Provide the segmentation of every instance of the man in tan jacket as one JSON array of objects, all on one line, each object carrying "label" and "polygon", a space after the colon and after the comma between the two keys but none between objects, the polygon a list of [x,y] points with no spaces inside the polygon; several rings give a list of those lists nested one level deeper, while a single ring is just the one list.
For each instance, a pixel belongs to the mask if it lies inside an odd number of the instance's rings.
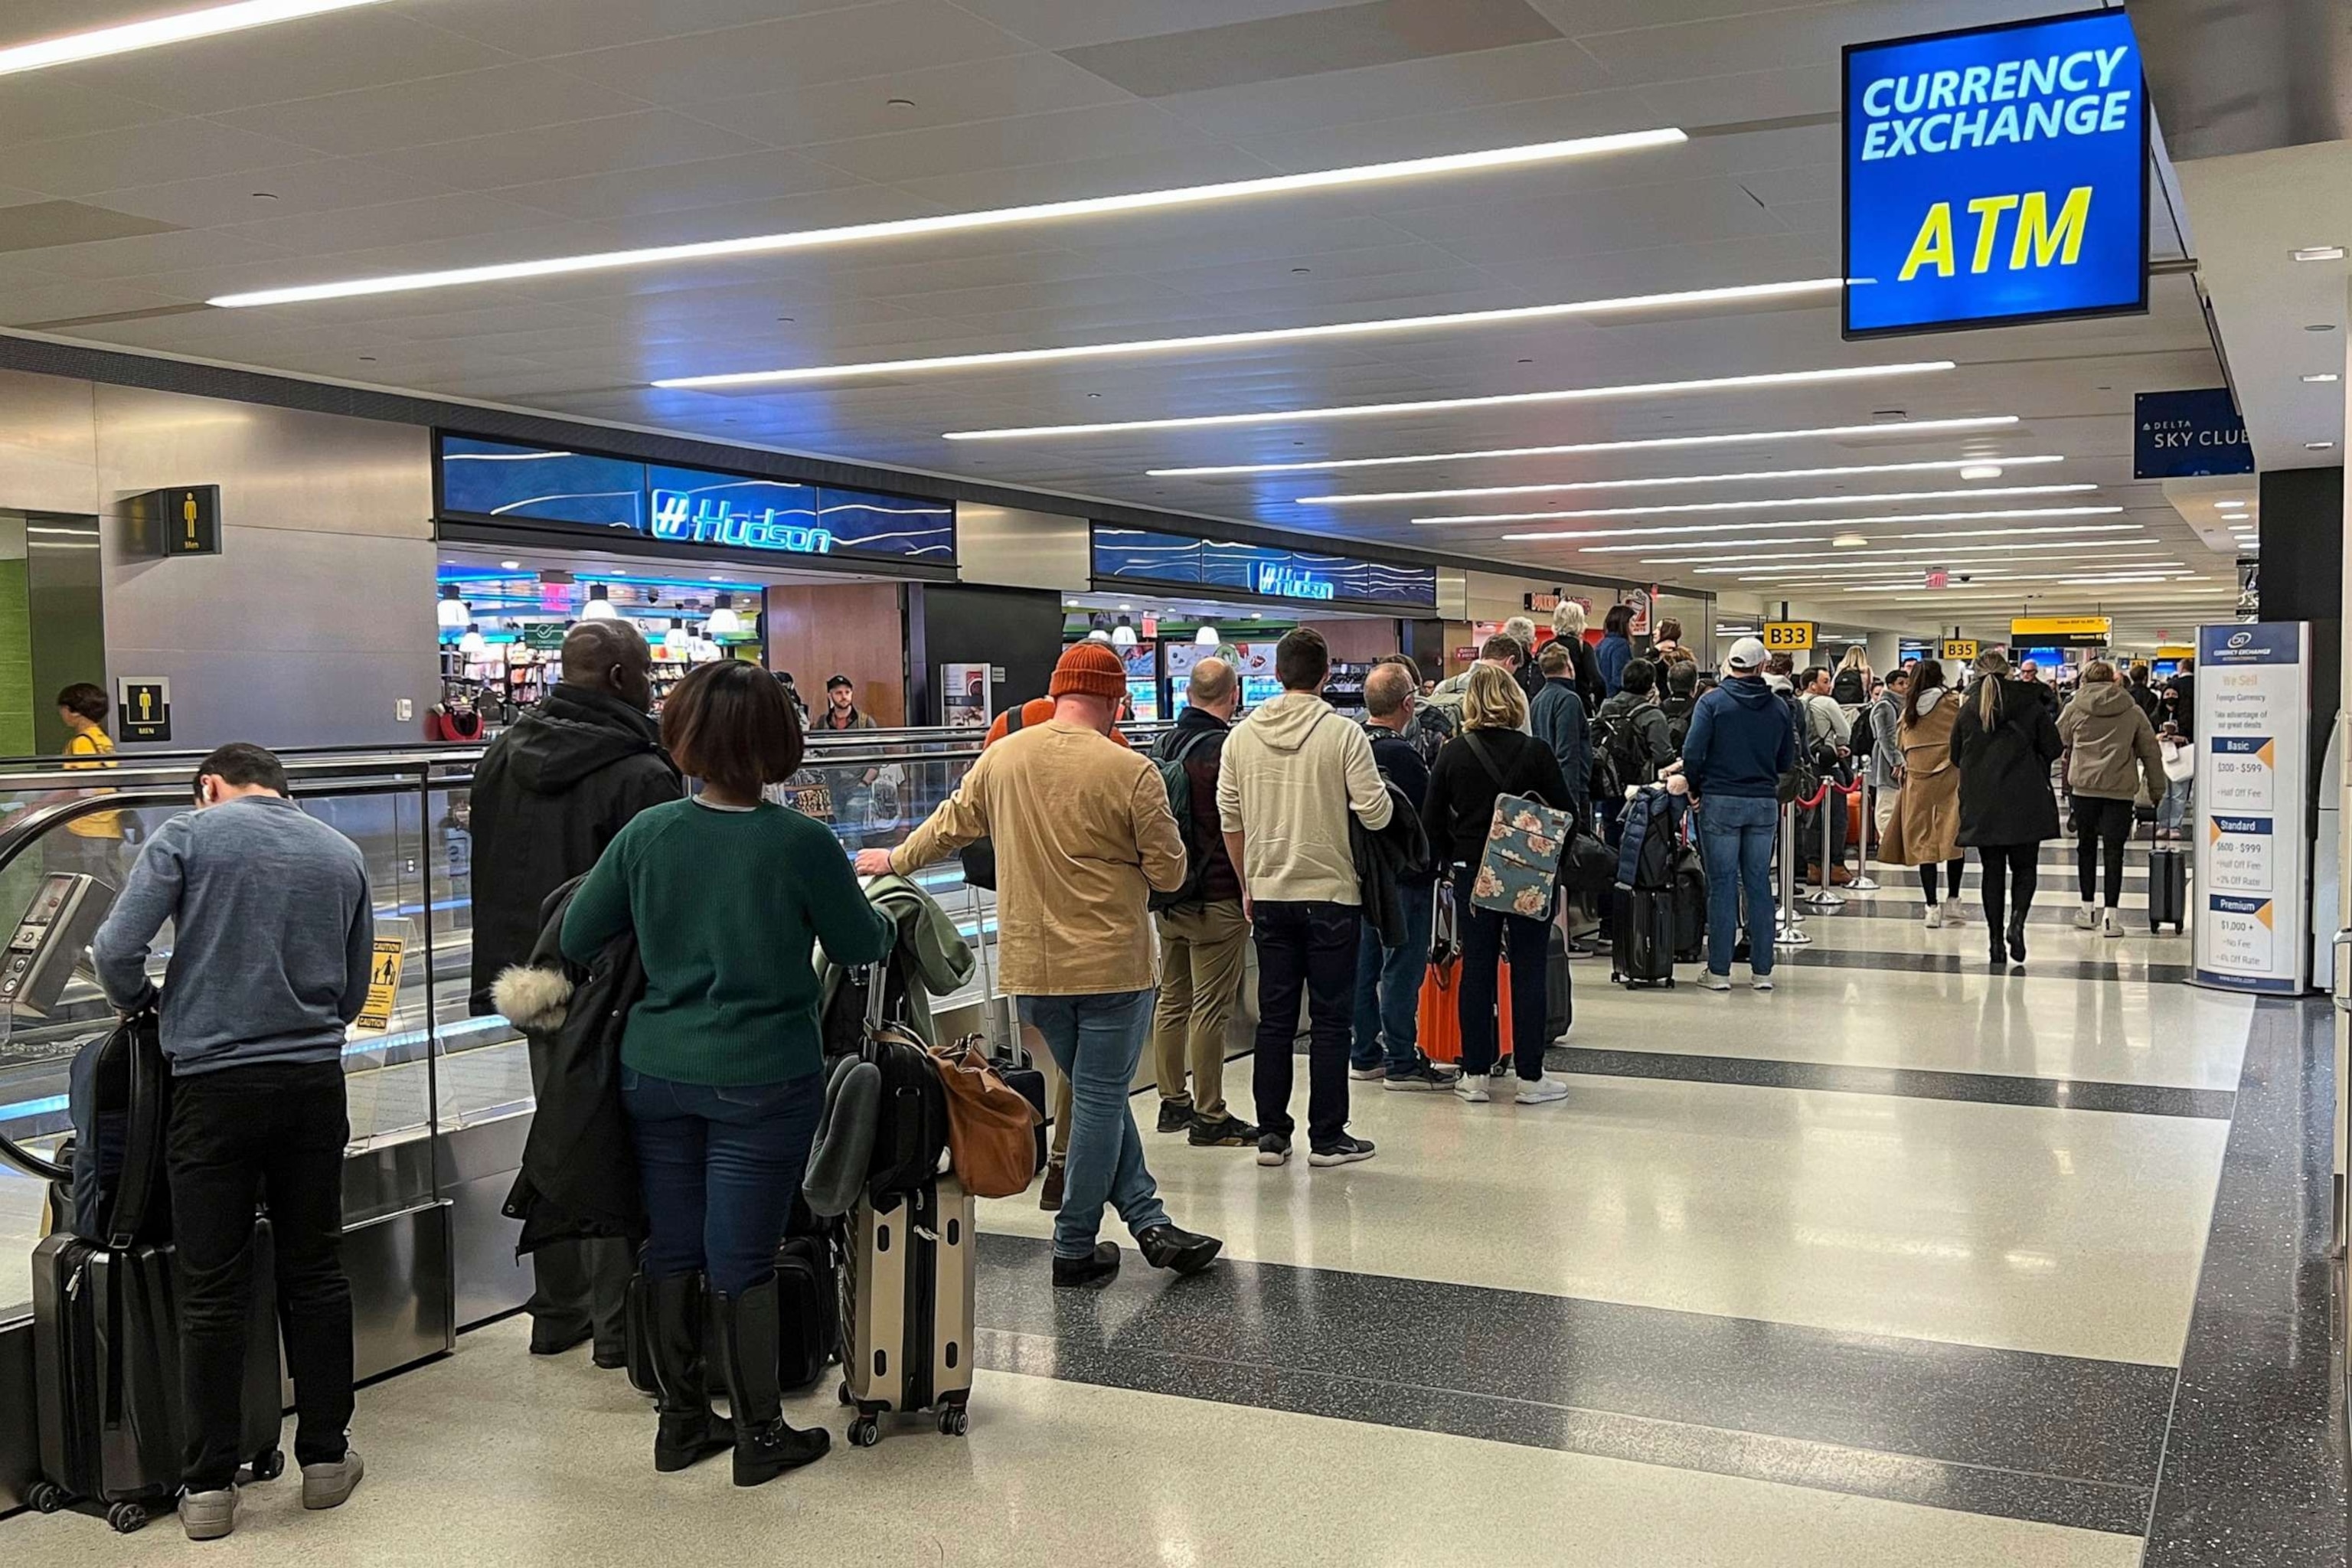
[{"label": "man in tan jacket", "polygon": [[1118,1272],[1119,1248],[1097,1239],[1106,1203],[1117,1208],[1150,1264],[1189,1275],[1210,1265],[1223,1243],[1174,1226],[1159,1200],[1128,1100],[1152,1011],[1154,975],[1148,894],[1181,887],[1188,868],[1163,782],[1150,762],[1108,739],[1127,679],[1123,662],[1106,644],[1087,641],[1065,651],[1049,685],[1055,717],[985,748],[958,789],[894,851],[866,850],[856,858],[859,874],[910,873],[987,836],[996,853],[1000,984],[1017,1002],[1021,1023],[1040,1032],[1072,1088],[1073,1110],[1064,1200],[1055,1226],[1055,1285],[1098,1288]]},{"label": "man in tan jacket", "polygon": [[1283,694],[1255,710],[1225,741],[1217,788],[1221,826],[1231,860],[1241,873],[1243,913],[1253,921],[1260,988],[1254,1077],[1261,1166],[1286,1164],[1296,1123],[1288,1110],[1294,1078],[1293,1051],[1302,995],[1310,1001],[1308,1163],[1320,1168],[1370,1159],[1373,1144],[1348,1134],[1349,1064],[1362,901],[1350,836],[1350,816],[1375,832],[1388,825],[1393,808],[1361,727],[1336,713],[1320,695],[1328,673],[1329,651],[1319,633],[1299,627],[1281,638],[1275,659]]}]

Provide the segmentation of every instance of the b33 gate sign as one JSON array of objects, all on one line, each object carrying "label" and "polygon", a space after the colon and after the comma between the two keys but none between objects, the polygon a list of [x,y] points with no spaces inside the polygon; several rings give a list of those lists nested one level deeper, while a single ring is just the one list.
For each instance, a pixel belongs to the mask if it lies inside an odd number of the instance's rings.
[{"label": "b33 gate sign", "polygon": [[1850,339],[2146,310],[2147,300],[2148,126],[2141,58],[2127,16],[2119,9],[1846,47],[1843,57],[1843,332]]}]

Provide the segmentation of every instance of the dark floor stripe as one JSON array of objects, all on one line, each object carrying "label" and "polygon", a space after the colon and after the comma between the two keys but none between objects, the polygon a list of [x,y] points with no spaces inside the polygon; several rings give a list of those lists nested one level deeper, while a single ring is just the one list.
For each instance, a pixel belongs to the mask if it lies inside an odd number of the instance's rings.
[{"label": "dark floor stripe", "polygon": [[[1921,924],[1927,905],[1917,897],[1889,896],[1883,892],[1865,896],[1849,894],[1847,903],[1836,912],[1825,915],[1808,910],[1808,919],[1894,921]],[[2029,926],[2035,928],[2073,928],[2078,905],[2071,901],[2053,906],[2036,907],[2029,915]],[[2168,924],[2160,934],[2149,932],[2145,903],[2136,907],[2126,906],[2120,910],[2128,935],[2144,937],[2152,934],[2175,935]],[[1969,919],[1954,930],[1983,929],[1982,907],[1970,894],[1966,904]]]},{"label": "dark floor stripe", "polygon": [[2230,1091],[1914,1068],[1886,1068],[1843,1064],[1569,1047],[1549,1050],[1546,1066],[1566,1073],[1798,1089],[1809,1089],[2006,1105],[2223,1120],[2230,1119],[2234,1096]]},{"label": "dark floor stripe", "polygon": [[2171,1369],[1856,1333],[1370,1274],[1232,1261],[1181,1282],[1143,1268],[1131,1252],[1122,1277],[1103,1292],[1054,1291],[1046,1240],[982,1234],[977,1347],[982,1365],[999,1370],[1603,1456],[2126,1534],[2143,1528],[2174,1376]]},{"label": "dark floor stripe", "polygon": [[[1834,946],[1818,941],[1805,947],[1776,949],[1775,962],[1807,968],[1853,968],[1979,975],[1991,973],[1986,956],[1972,948],[1969,955],[1874,951]],[[2142,963],[2126,956],[2111,962],[2092,962],[2031,956],[2023,966],[2011,966],[2002,972],[2010,977],[2141,982],[2150,984],[2188,983],[2192,971],[2188,964]]]},{"label": "dark floor stripe", "polygon": [[2257,1004],[2179,1379],[2178,1395],[2147,1532],[2144,1568],[2343,1568],[2347,1557],[2347,1493],[2342,1406],[2331,1367],[2333,1018],[2327,1002]]}]

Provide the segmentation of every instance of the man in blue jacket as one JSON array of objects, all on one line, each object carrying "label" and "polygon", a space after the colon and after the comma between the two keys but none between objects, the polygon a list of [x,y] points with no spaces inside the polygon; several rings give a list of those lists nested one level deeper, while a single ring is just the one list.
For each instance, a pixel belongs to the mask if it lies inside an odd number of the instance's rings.
[{"label": "man in blue jacket", "polygon": [[1797,760],[1797,736],[1788,708],[1761,678],[1768,653],[1759,639],[1746,637],[1734,644],[1727,661],[1725,680],[1697,702],[1683,750],[1684,771],[1699,803],[1700,837],[1708,885],[1708,931],[1703,987],[1718,993],[1730,990],[1729,967],[1739,926],[1743,889],[1754,989],[1770,992],[1776,910],[1769,870],[1779,809],[1779,779]]}]

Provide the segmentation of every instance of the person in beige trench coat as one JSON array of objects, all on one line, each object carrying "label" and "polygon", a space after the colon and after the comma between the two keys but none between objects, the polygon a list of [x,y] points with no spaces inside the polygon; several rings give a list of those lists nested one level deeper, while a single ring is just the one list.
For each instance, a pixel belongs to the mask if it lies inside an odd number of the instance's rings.
[{"label": "person in beige trench coat", "polygon": [[1878,858],[1886,863],[1916,867],[1926,900],[1925,923],[1929,930],[1963,922],[1963,905],[1958,896],[1965,861],[1958,840],[1959,771],[1950,753],[1950,742],[1960,705],[1947,685],[1940,660],[1922,659],[1906,696],[1896,736],[1903,753],[1904,784],[1882,840]]}]

